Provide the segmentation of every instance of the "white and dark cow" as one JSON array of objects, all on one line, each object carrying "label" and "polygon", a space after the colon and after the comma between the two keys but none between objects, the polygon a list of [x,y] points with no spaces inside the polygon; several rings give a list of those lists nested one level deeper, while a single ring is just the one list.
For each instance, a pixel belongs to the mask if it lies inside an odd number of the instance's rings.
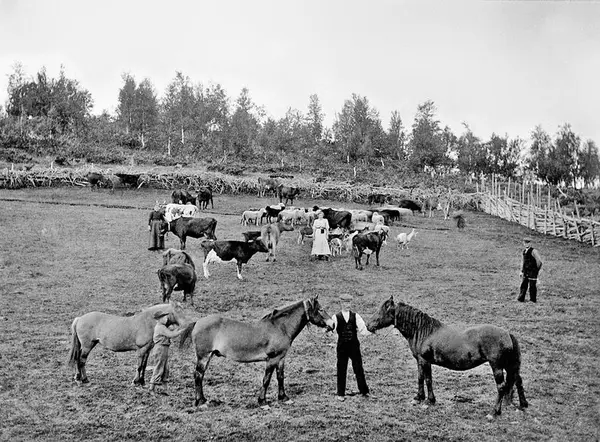
[{"label": "white and dark cow", "polygon": [[242,280],[242,265],[247,263],[254,254],[258,252],[265,253],[269,251],[266,245],[259,239],[249,242],[241,241],[231,241],[227,240],[215,241],[203,241],[201,244],[204,254],[203,270],[205,278],[208,279],[210,275],[208,268],[208,264],[215,262],[227,262],[234,261],[237,265],[237,275],[238,279]]},{"label": "white and dark cow", "polygon": [[366,265],[368,265],[370,256],[374,251],[376,258],[376,265],[379,266],[379,253],[381,248],[387,237],[387,231],[381,230],[376,232],[360,233],[353,237],[353,251],[355,259],[356,269],[363,270],[361,259],[363,254],[367,254]]}]

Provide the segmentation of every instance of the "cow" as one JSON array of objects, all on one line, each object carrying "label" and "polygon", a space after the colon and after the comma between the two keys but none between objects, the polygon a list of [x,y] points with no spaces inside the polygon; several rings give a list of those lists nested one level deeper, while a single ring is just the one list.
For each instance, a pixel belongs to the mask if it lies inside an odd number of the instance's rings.
[{"label": "cow", "polygon": [[293,227],[281,222],[266,225],[261,228],[261,236],[262,242],[266,245],[269,252],[268,253],[266,261],[268,262],[271,257],[273,262],[275,262],[275,250],[278,244],[280,236],[284,231],[294,231]]},{"label": "cow", "polygon": [[189,202],[196,206],[196,197],[191,194],[187,190],[183,189],[175,189],[171,195],[171,199],[173,204],[179,204],[184,205]]},{"label": "cow", "polygon": [[165,222],[161,227],[161,233],[164,234],[170,231],[180,238],[181,248],[183,250],[185,249],[187,237],[198,238],[205,236],[209,239],[216,240],[215,232],[217,221],[213,218],[188,218],[180,217],[170,222]]},{"label": "cow", "polygon": [[285,210],[285,205],[281,203],[276,205],[271,205],[264,208],[265,212],[262,214],[261,218],[261,222],[262,224],[262,220],[266,218],[267,223],[271,223],[273,219],[273,218],[277,219],[280,212],[284,210]]},{"label": "cow", "polygon": [[253,255],[258,252],[268,253],[269,251],[266,245],[260,240],[247,242],[243,241],[230,241],[226,240],[216,241],[205,240],[201,244],[204,254],[203,270],[205,278],[208,279],[210,275],[208,268],[208,264],[212,262],[222,262],[235,261],[237,265],[237,276],[239,280],[243,280],[242,273],[242,265],[248,262]]},{"label": "cow", "polygon": [[259,189],[258,196],[263,198],[267,192],[275,194],[280,183],[275,179],[258,177],[258,185]]},{"label": "cow", "polygon": [[183,291],[184,295],[184,303],[187,299],[188,294],[189,295],[191,304],[193,305],[193,295],[197,279],[195,269],[192,265],[186,264],[168,264],[160,268],[157,272],[162,291],[162,302],[165,303],[169,302],[171,295],[174,290],[179,291]]},{"label": "cow", "polygon": [[284,204],[288,205],[288,199],[293,205],[294,201],[294,198],[300,194],[300,189],[297,187],[293,187],[280,184],[277,188],[277,194],[281,203],[283,203],[283,199],[285,198],[285,202]]},{"label": "cow", "polygon": [[355,259],[356,269],[363,270],[361,259],[363,254],[367,254],[367,257],[365,265],[368,265],[370,255],[375,251],[376,259],[376,265],[379,266],[379,253],[382,245],[385,241],[387,237],[387,233],[383,230],[376,232],[371,232],[358,234],[352,239],[353,251]]},{"label": "cow", "polygon": [[409,209],[414,213],[415,212],[421,212],[423,207],[414,201],[406,199],[402,199],[398,204],[399,209],[400,208],[404,208]]},{"label": "cow", "polygon": [[178,249],[168,248],[163,254],[163,266],[170,264],[186,264],[191,265],[195,270],[195,265],[193,260],[191,256],[186,252]]},{"label": "cow", "polygon": [[351,212],[341,210],[341,211],[336,210],[329,208],[320,209],[316,206],[312,209],[315,211],[322,210],[324,214],[324,218],[327,219],[330,227],[332,229],[339,227],[343,229],[349,229],[351,224],[352,216]]},{"label": "cow", "polygon": [[387,195],[378,193],[373,193],[368,195],[367,200],[368,200],[368,204],[371,205],[375,203],[380,204],[381,204],[385,203],[388,197]]},{"label": "cow", "polygon": [[198,190],[196,199],[199,209],[202,210],[207,209],[208,203],[211,202],[211,209],[214,209],[213,196],[212,188],[208,186],[205,187]]}]

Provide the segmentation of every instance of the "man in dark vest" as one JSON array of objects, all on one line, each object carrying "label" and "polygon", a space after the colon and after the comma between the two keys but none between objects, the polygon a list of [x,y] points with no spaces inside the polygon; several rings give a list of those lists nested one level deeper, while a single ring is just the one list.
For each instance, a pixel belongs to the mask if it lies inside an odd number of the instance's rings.
[{"label": "man in dark vest", "polygon": [[520,286],[520,293],[517,299],[520,302],[524,302],[528,288],[529,288],[530,300],[535,303],[537,300],[537,289],[536,285],[539,272],[542,266],[542,260],[538,251],[531,246],[531,238],[526,237],[523,240],[524,249],[522,253],[522,261],[521,274],[522,282]]},{"label": "man in dark vest", "polygon": [[349,358],[352,362],[352,366],[356,377],[359,393],[365,397],[369,397],[369,389],[366,383],[358,337],[358,333],[365,335],[371,334],[366,328],[365,322],[360,315],[350,310],[352,298],[351,294],[344,294],[340,296],[341,307],[341,311],[333,316],[334,328],[337,332],[338,336],[337,351],[337,399],[341,401],[345,401],[346,380],[347,368]]}]

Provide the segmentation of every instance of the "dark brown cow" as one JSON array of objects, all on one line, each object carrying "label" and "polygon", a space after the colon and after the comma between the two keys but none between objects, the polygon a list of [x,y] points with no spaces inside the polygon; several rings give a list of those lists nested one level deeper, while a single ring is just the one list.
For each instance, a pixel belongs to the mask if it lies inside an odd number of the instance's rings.
[{"label": "dark brown cow", "polygon": [[185,251],[171,248],[168,248],[163,254],[163,265],[165,266],[169,264],[186,264],[190,265],[195,268],[194,262],[191,256]]},{"label": "dark brown cow", "polygon": [[329,225],[331,229],[340,228],[349,230],[351,225],[352,215],[349,211],[340,211],[329,208],[321,209],[315,205],[313,211],[322,210],[324,214],[324,218],[328,220]]},{"label": "dark brown cow", "polygon": [[183,301],[185,302],[189,294],[191,304],[193,305],[193,291],[194,293],[197,278],[195,270],[191,265],[185,264],[167,264],[157,271],[162,291],[162,302],[165,303],[169,302],[171,295],[174,290],[179,291],[183,291],[184,295]]},{"label": "dark brown cow", "polygon": [[402,208],[406,208],[412,210],[414,214],[414,212],[421,212],[423,207],[414,201],[406,199],[404,199],[399,202],[398,207]]},{"label": "dark brown cow", "polygon": [[184,189],[177,189],[172,192],[171,198],[173,202],[171,203],[184,205],[190,201],[193,205],[196,205],[197,198],[188,191]]},{"label": "dark brown cow", "polygon": [[300,194],[300,189],[297,187],[293,187],[280,184],[277,188],[277,193],[281,204],[285,197],[285,204],[286,206],[289,200],[293,206],[294,202],[294,198]]},{"label": "dark brown cow", "polygon": [[103,186],[104,182],[104,177],[101,173],[93,172],[89,172],[86,176],[87,179],[90,185],[90,189],[92,192],[94,188],[99,189],[102,184]]},{"label": "dark brown cow", "polygon": [[200,189],[199,188],[198,193],[196,198],[199,209],[203,210],[207,208],[209,201],[211,204],[211,208],[214,209],[213,194],[212,190],[210,186],[205,187]]},{"label": "dark brown cow", "polygon": [[181,248],[183,250],[185,249],[187,237],[198,238],[205,236],[206,238],[216,240],[215,232],[217,221],[213,218],[198,218],[180,217],[168,223],[165,222],[161,227],[161,233],[165,234],[169,231],[173,233],[180,238]]}]

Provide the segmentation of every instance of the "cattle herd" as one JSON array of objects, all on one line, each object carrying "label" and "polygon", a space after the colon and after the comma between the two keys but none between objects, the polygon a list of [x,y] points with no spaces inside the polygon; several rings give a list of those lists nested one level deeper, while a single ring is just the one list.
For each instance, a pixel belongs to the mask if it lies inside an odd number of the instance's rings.
[{"label": "cattle herd", "polygon": [[[312,224],[321,210],[330,227],[329,242],[332,257],[339,257],[347,253],[353,255],[356,269],[364,270],[362,259],[364,255],[368,266],[371,254],[375,254],[375,265],[380,266],[379,256],[381,249],[387,242],[391,224],[405,216],[421,211],[421,205],[411,200],[402,200],[396,205],[387,205],[377,208],[347,210],[342,208],[321,207],[315,206],[309,208],[286,205],[300,195],[300,188],[279,184],[276,180],[259,178],[259,196],[276,196],[280,203],[250,208],[241,213],[240,224],[248,230],[241,232],[242,240],[218,240],[216,235],[217,219],[210,217],[201,217],[202,210],[208,209],[208,202],[214,207],[211,187],[200,190],[195,196],[185,189],[174,190],[171,195],[171,203],[162,205],[163,219],[161,234],[172,233],[180,239],[180,250],[170,249],[164,252],[163,266],[158,270],[163,302],[168,302],[173,291],[182,291],[185,299],[193,303],[193,293],[196,283],[196,268],[191,258],[185,251],[187,238],[201,239],[200,247],[204,256],[202,267],[204,278],[210,278],[209,264],[216,262],[236,262],[237,276],[242,281],[242,267],[258,252],[267,254],[266,261],[276,261],[276,251],[281,235],[285,232],[297,231],[297,243],[302,244],[313,238]],[[408,248],[408,244],[417,232],[413,231],[400,233],[396,238],[397,248]],[[388,198],[375,193],[369,199],[369,204],[390,202]]]}]

